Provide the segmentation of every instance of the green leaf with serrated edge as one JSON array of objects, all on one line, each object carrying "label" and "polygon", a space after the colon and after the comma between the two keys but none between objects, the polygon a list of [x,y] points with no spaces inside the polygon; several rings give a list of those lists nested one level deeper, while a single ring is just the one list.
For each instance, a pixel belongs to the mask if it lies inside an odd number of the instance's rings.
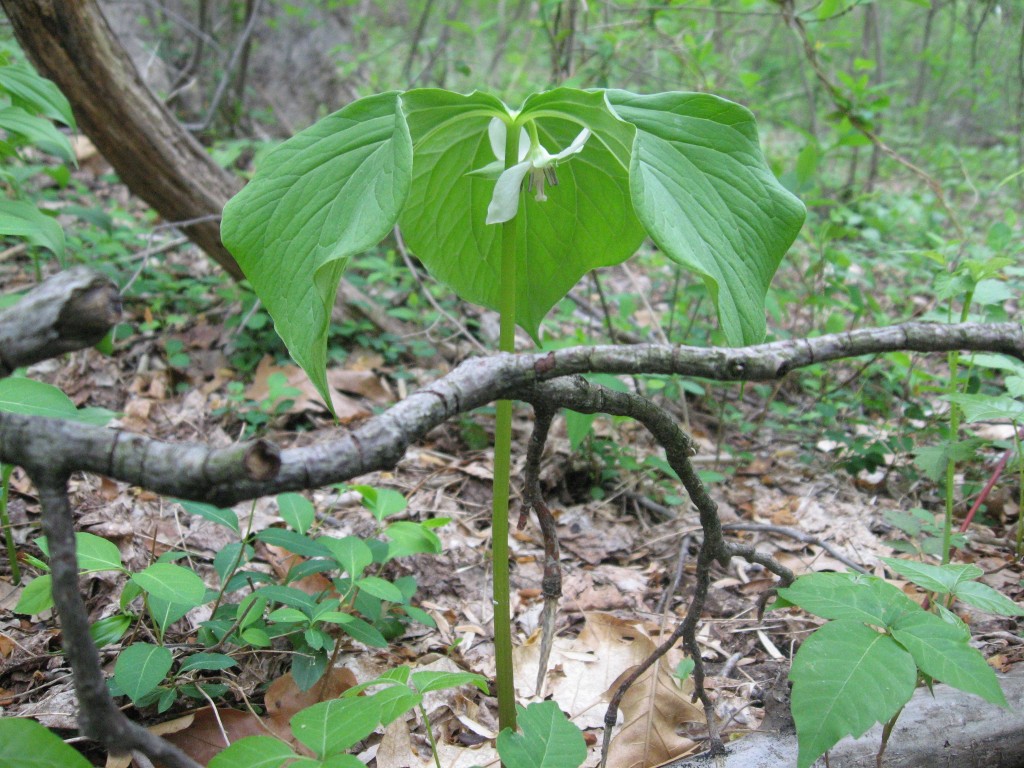
[{"label": "green leaf with serrated edge", "polygon": [[[583,127],[594,131],[581,152],[553,169],[559,184],[545,188],[546,201],[537,201],[532,191],[522,191],[517,215],[516,323],[537,338],[542,319],[585,273],[597,267],[616,264],[632,256],[645,234],[632,210],[629,194],[628,156],[634,129],[614,116],[601,93],[561,88],[529,97],[515,118],[517,129],[533,119],[541,145],[553,154],[570,146]],[[473,173],[496,161],[487,132],[491,119],[512,120],[508,107],[493,97],[479,93],[463,95],[432,89],[406,92],[403,99],[414,144],[414,164],[411,191],[399,223],[405,240],[429,271],[464,299],[497,310],[500,293],[500,226],[486,223],[487,211],[496,185],[495,179]]]},{"label": "green leaf with serrated edge", "polygon": [[224,207],[221,236],[267,309],[294,359],[303,367],[329,406],[331,402],[326,379],[327,332],[340,277],[350,257],[375,245],[390,232],[407,198],[413,161],[412,146],[397,91],[359,99],[294,136],[265,157],[251,182]]},{"label": "green leaf with serrated edge", "polygon": [[702,276],[716,307],[726,339],[733,345],[761,343],[765,335],[764,297],[779,263],[798,234],[805,217],[804,205],[775,179],[761,154],[754,117],[746,108],[709,94],[675,92],[644,96],[611,89],[606,94],[616,114],[636,127],[630,171],[633,208],[653,240],[671,259]]},{"label": "green leaf with serrated edge", "polygon": [[146,643],[136,643],[127,647],[119,654],[114,666],[114,679],[120,689],[134,701],[153,691],[170,671],[173,661],[172,653],[167,648]]},{"label": "green leaf with serrated edge", "polygon": [[368,545],[361,538],[349,536],[340,539],[325,536],[317,539],[318,544],[324,547],[344,572],[354,579],[359,577],[372,562],[372,553]]},{"label": "green leaf with serrated edge", "polygon": [[895,572],[908,579],[919,586],[927,590],[944,594],[953,593],[961,583],[976,579],[983,575],[984,571],[976,565],[970,564],[956,564],[936,565],[895,558],[883,558],[882,561]]},{"label": "green leaf with serrated edge", "polygon": [[488,693],[487,679],[478,674],[465,672],[442,672],[426,670],[412,673],[411,684],[418,692],[423,693],[466,685],[474,685],[484,693]]},{"label": "green leaf with serrated edge", "polygon": [[859,737],[877,722],[887,722],[910,698],[916,685],[917,669],[912,656],[890,637],[853,620],[837,620],[825,624],[806,639],[795,657],[789,677],[793,683],[791,709],[796,725],[799,745],[798,768],[808,768],[816,759],[845,736]]},{"label": "green leaf with serrated edge", "polygon": [[237,666],[237,662],[231,657],[225,654],[208,652],[204,652],[195,654],[184,659],[179,666],[179,672],[184,672],[192,670],[222,670]]},{"label": "green leaf with serrated edge", "polygon": [[291,747],[279,740],[269,736],[257,735],[241,738],[214,756],[208,764],[209,768],[279,768],[288,760],[297,757]]},{"label": "green leaf with serrated edge", "polygon": [[581,731],[567,719],[557,703],[552,701],[530,703],[527,707],[517,706],[517,721],[522,733],[506,729],[498,735],[497,748],[503,765],[527,768],[575,768],[584,762],[587,752],[586,745]]},{"label": "green leaf with serrated edge", "polygon": [[66,768],[90,768],[91,764],[81,753],[68,745],[52,731],[33,720],[22,718],[5,717],[0,720],[0,765],[15,768],[52,768],[57,765]]},{"label": "green leaf with serrated edge", "polygon": [[201,604],[204,600],[206,590],[202,579],[194,572],[186,568],[168,563],[156,563],[131,576],[131,580],[151,595],[171,603],[197,605]]},{"label": "green leaf with serrated edge", "polygon": [[1009,708],[994,672],[979,652],[968,644],[969,638],[957,627],[932,614],[923,611],[902,617],[891,629],[893,637],[909,652],[920,669],[934,679],[964,691],[975,694],[996,705]]},{"label": "green leaf with serrated edge", "polygon": [[77,532],[75,536],[78,565],[80,572],[109,571],[117,571],[124,570],[119,550],[115,544],[101,537],[85,532]]},{"label": "green leaf with serrated edge", "polygon": [[799,577],[790,587],[778,590],[780,597],[808,612],[827,619],[847,619],[884,627],[906,612],[921,611],[920,607],[896,587],[876,577],[859,574],[833,573],[814,573]]},{"label": "green leaf with serrated edge", "polygon": [[365,577],[356,581],[355,586],[371,595],[380,599],[392,602],[400,603],[405,599],[399,589],[391,583],[384,579],[377,577]]},{"label": "green leaf with serrated edge", "polygon": [[963,411],[966,423],[971,423],[981,421],[1019,421],[1024,418],[1024,402],[1002,395],[992,395],[957,393],[941,398],[957,404]]},{"label": "green leaf with serrated edge", "polygon": [[1018,604],[991,587],[981,583],[972,581],[958,584],[954,592],[955,596],[960,600],[981,610],[990,613],[1007,616],[1024,616],[1024,609]]},{"label": "green leaf with serrated edge", "polygon": [[25,586],[13,612],[20,614],[35,615],[53,607],[53,602],[51,590],[52,584],[52,578],[50,574],[45,574],[35,578]]},{"label": "green leaf with serrated edge", "polygon": [[301,534],[305,534],[311,526],[315,519],[315,510],[311,502],[302,495],[295,493],[287,493],[278,495],[277,499],[280,516],[289,527]]},{"label": "green leaf with serrated edge", "polygon": [[205,503],[176,499],[172,499],[188,513],[197,515],[214,523],[227,527],[236,533],[240,532],[239,522],[237,513],[230,509],[224,509]]},{"label": "green leaf with serrated edge", "polygon": [[341,625],[343,631],[353,638],[366,645],[373,647],[385,648],[388,644],[387,641],[379,631],[368,623],[356,617],[352,617],[351,620]]},{"label": "green leaf with serrated edge", "polygon": [[379,708],[371,697],[341,698],[319,703],[300,711],[290,721],[295,737],[320,757],[349,748],[370,734],[379,725]]}]

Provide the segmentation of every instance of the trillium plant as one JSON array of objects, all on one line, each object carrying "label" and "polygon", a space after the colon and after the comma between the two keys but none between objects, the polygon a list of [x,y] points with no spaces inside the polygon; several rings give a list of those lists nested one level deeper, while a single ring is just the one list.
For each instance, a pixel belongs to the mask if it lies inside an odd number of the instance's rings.
[{"label": "trillium plant", "polygon": [[[772,275],[804,222],[804,206],[777,182],[761,154],[753,115],[742,106],[708,94],[675,92],[644,96],[624,91],[559,88],[529,96],[518,110],[485,93],[458,94],[435,88],[383,93],[358,100],[294,136],[266,157],[250,183],[224,208],[222,236],[274,320],[277,331],[330,406],[326,375],[328,325],[339,281],[349,260],[377,244],[398,225],[409,248],[433,275],[463,299],[500,312],[499,351],[512,352],[517,324],[539,342],[541,320],[586,272],[629,259],[647,236],[670,259],[701,276],[716,306],[722,329],[730,344],[758,343],[765,335],[764,300]],[[500,400],[497,406],[493,521],[495,636],[500,727],[515,727],[508,575],[508,509],[512,403]]]}]

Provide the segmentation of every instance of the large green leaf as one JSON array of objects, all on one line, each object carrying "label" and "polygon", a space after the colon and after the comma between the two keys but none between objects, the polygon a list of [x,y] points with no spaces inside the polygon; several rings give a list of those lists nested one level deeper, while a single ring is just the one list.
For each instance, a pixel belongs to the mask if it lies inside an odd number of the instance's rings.
[{"label": "large green leaf", "polygon": [[979,651],[969,645],[969,633],[931,613],[921,611],[901,618],[892,629],[892,636],[908,650],[919,668],[932,678],[957,688],[977,695],[994,704],[1009,708],[993,671]]},{"label": "large green leaf", "polygon": [[937,565],[896,558],[881,558],[892,570],[927,590],[945,594],[955,593],[959,585],[978,578],[984,574],[983,570],[974,564],[955,564]]},{"label": "large green leaf", "polygon": [[521,733],[505,729],[498,736],[497,747],[503,764],[517,768],[575,768],[583,763],[587,755],[586,745],[581,731],[567,719],[555,701],[534,702],[526,707],[517,706],[518,722]]},{"label": "large green leaf", "polygon": [[[541,145],[552,153],[568,147],[584,127],[594,132],[581,153],[556,168],[558,185],[546,187],[546,200],[538,201],[530,191],[523,192],[515,220],[517,229],[516,322],[537,338],[543,317],[585,273],[597,267],[616,264],[632,256],[645,234],[632,209],[629,190],[629,150],[634,130],[611,112],[602,94],[562,88],[530,97],[516,117],[516,127],[534,120]],[[486,175],[473,174],[496,161],[487,133],[492,117],[510,119],[507,108],[498,100],[477,92],[467,96],[431,89],[407,92],[403,99],[414,144],[414,165],[411,192],[400,222],[405,240],[434,276],[466,300],[497,310],[499,306],[501,226],[485,223],[496,180]]]},{"label": "large green leaf", "polygon": [[288,760],[294,758],[295,754],[291,747],[278,739],[269,736],[258,735],[245,737],[235,742],[212,758],[208,768],[278,768]]},{"label": "large green leaf", "polygon": [[8,717],[0,719],[0,766],[9,766],[13,768],[51,768],[56,765],[65,768],[88,768],[91,764],[82,754],[68,745],[57,735],[34,720]]},{"label": "large green leaf", "polygon": [[326,342],[330,316],[340,277],[350,257],[376,244],[392,229],[406,199],[412,165],[412,147],[397,91],[358,100],[294,136],[268,155],[252,181],[223,210],[222,237],[274,320],[276,327],[292,355],[312,379],[326,402],[330,404],[326,378]]},{"label": "large green leaf", "polygon": [[816,759],[845,736],[859,737],[877,722],[886,722],[902,708],[912,695],[916,684],[917,668],[911,655],[888,635],[877,632],[857,621],[839,620],[824,625],[806,639],[796,655],[789,676],[793,683],[791,708],[798,734],[798,768],[808,768]]},{"label": "large green leaf", "polygon": [[376,728],[380,721],[380,704],[371,697],[335,699],[316,704],[301,711],[291,719],[291,726],[295,737],[321,757],[331,753],[347,749],[367,736]]},{"label": "large green leaf", "polygon": [[131,576],[131,580],[151,595],[171,603],[198,605],[203,602],[205,595],[205,586],[201,578],[194,572],[186,568],[169,563],[156,563]]},{"label": "large green leaf", "polygon": [[637,128],[630,174],[634,210],[653,240],[670,258],[701,275],[716,304],[723,329],[731,345],[759,343],[765,336],[764,297],[779,263],[800,230],[806,214],[802,203],[777,182],[761,154],[753,115],[742,106],[708,94],[674,92],[643,96],[611,89],[606,93],[614,111]]},{"label": "large green leaf", "polygon": [[157,687],[170,670],[173,662],[172,654],[167,648],[147,643],[136,643],[124,649],[117,658],[114,669],[114,681],[133,701],[137,701]]},{"label": "large green leaf", "polygon": [[953,402],[964,410],[965,420],[969,423],[980,421],[1001,421],[1005,420],[1018,422],[1024,418],[1024,403],[1010,397],[980,394],[957,393],[943,398]]},{"label": "large green leaf", "polygon": [[881,579],[869,575],[834,573],[814,573],[799,577],[791,587],[778,590],[779,596],[807,611],[823,618],[851,620],[886,628],[904,614],[910,612],[921,612],[921,608],[897,588]]},{"label": "large green leaf", "polygon": [[[104,425],[117,414],[105,409],[91,407],[78,409],[70,399],[58,388],[49,384],[18,376],[0,379],[0,411],[82,422],[97,425]],[[0,218],[2,218],[2,203],[0,203]]]},{"label": "large green leaf", "polygon": [[958,584],[954,592],[955,596],[960,600],[986,612],[1008,616],[1024,616],[1024,608],[996,590],[989,586],[975,581],[968,581]]}]

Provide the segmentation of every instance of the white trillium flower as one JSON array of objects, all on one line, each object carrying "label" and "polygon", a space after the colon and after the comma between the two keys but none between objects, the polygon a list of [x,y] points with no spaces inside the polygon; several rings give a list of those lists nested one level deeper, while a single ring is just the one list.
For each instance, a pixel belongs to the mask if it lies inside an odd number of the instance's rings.
[{"label": "white trillium flower", "polygon": [[506,169],[504,167],[506,124],[498,118],[493,118],[488,127],[489,140],[497,161],[480,172],[486,172],[497,166],[501,168],[488,209],[486,224],[502,223],[513,219],[518,210],[519,194],[527,174],[531,175],[530,186],[534,191],[536,201],[546,201],[545,184],[557,185],[554,167],[582,151],[591,134],[590,129],[584,128],[567,148],[552,156],[541,144],[531,145],[526,129],[521,129],[518,163]]}]

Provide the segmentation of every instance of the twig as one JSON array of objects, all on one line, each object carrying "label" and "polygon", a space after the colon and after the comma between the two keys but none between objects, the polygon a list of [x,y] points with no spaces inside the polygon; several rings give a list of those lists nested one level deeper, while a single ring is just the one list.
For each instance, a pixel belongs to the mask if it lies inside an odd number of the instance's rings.
[{"label": "twig", "polygon": [[525,527],[529,510],[534,509],[543,538],[544,554],[542,593],[544,601],[541,621],[542,637],[536,684],[536,695],[541,696],[554,639],[558,602],[562,594],[562,582],[560,568],[560,552],[554,518],[543,499],[539,481],[540,463],[543,451],[556,409],[549,407],[544,403],[535,404],[535,422],[527,450],[523,504],[517,527],[521,530]]},{"label": "twig", "polygon": [[869,571],[843,554],[831,544],[817,537],[794,528],[769,524],[749,523],[731,523],[723,525],[723,530],[734,531],[744,531],[774,533],[789,537],[803,543],[820,547],[825,550],[828,554],[848,567],[861,573],[868,573]]}]

